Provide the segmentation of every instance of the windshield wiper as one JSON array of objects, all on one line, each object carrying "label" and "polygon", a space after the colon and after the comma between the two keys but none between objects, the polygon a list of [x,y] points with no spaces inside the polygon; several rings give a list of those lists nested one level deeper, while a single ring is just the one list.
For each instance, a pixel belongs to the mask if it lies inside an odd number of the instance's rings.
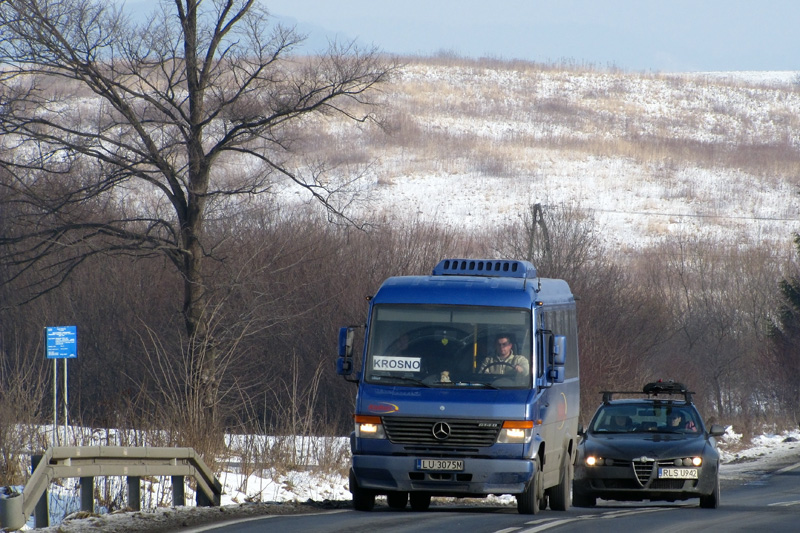
[{"label": "windshield wiper", "polygon": [[377,376],[373,379],[382,382],[385,380],[397,380],[409,382],[425,388],[429,388],[431,386],[418,379],[404,376]]},{"label": "windshield wiper", "polygon": [[497,387],[489,383],[483,382],[456,381],[451,384],[457,386],[468,386],[472,387],[477,386],[494,390],[499,390]]}]

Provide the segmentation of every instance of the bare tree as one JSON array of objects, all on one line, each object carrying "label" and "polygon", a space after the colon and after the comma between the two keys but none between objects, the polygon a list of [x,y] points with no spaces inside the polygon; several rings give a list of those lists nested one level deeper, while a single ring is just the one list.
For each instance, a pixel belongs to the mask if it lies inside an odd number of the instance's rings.
[{"label": "bare tree", "polygon": [[301,186],[334,217],[347,216],[341,209],[351,177],[329,177],[321,164],[306,176],[294,162],[292,148],[299,127],[307,126],[312,118],[333,114],[364,123],[373,117],[370,96],[396,68],[385,62],[376,50],[334,43],[324,55],[303,58],[292,53],[303,38],[292,29],[270,24],[268,12],[254,0],[164,0],[144,24],[136,24],[113,3],[94,0],[10,0],[0,3],[0,164],[3,168],[0,197],[15,202],[20,214],[0,237],[0,261],[14,268],[4,275],[9,279],[38,268],[37,285],[31,288],[34,296],[59,285],[84,259],[100,252],[167,257],[183,280],[183,316],[190,358],[206,423],[214,423],[218,378],[216,360],[220,350],[208,327],[214,296],[204,265],[214,254],[214,243],[204,234],[204,223],[210,216],[219,216],[227,203],[263,193],[280,181]]},{"label": "bare tree", "polygon": [[501,230],[496,250],[501,256],[529,260],[535,264],[539,273],[544,276],[550,276],[573,280],[587,274],[584,271],[601,257],[599,234],[595,221],[582,209],[578,206],[563,204],[544,207],[537,203],[529,206],[527,211],[522,214],[521,224],[516,222]]},{"label": "bare tree", "polygon": [[734,419],[751,428],[760,417],[774,418],[778,403],[774,400],[780,379],[773,375],[766,380],[759,378],[765,366],[761,359],[764,355],[768,330],[764,324],[777,306],[774,288],[785,260],[774,246],[751,246],[743,250],[739,242],[718,237],[705,239],[676,234],[657,247],[643,252],[642,258],[649,256],[649,273],[644,280],[651,292],[659,298],[670,315],[669,321],[675,334],[662,347],[653,367],[690,386],[697,392],[696,402],[709,413],[730,421]]}]

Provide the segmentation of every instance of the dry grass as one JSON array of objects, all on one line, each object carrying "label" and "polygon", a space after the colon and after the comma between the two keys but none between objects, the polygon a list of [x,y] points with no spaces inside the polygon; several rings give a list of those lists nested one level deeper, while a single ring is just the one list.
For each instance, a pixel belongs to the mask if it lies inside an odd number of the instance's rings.
[{"label": "dry grass", "polygon": [[[664,161],[680,162],[678,166],[718,169],[737,169],[756,177],[777,180],[795,179],[800,158],[799,118],[800,92],[795,85],[755,85],[710,77],[632,73],[598,69],[590,65],[543,64],[485,59],[474,61],[447,54],[431,58],[407,58],[400,76],[384,97],[383,128],[362,129],[356,144],[378,159],[391,154],[414,163],[383,169],[385,178],[390,180],[392,172],[417,172],[466,170],[492,176],[513,176],[533,173],[535,161],[520,160],[518,155],[531,147],[560,153],[573,152],[588,156],[629,159],[657,170]],[[342,147],[319,144],[321,152],[339,151]]]}]

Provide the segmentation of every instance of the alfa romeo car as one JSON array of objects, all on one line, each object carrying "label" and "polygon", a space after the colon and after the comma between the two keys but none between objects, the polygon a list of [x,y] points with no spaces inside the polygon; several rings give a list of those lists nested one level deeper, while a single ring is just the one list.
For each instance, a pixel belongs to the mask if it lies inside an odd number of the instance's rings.
[{"label": "alfa romeo car", "polygon": [[699,497],[700,508],[718,508],[720,500],[719,467],[720,459],[715,438],[724,434],[724,427],[716,424],[707,429],[692,400],[692,393],[681,383],[660,381],[646,384],[640,392],[618,391],[603,391],[603,403],[597,410],[587,428],[579,430],[580,437],[573,484],[573,505],[580,507],[594,506],[598,498],[609,500],[636,501],[677,501]]}]

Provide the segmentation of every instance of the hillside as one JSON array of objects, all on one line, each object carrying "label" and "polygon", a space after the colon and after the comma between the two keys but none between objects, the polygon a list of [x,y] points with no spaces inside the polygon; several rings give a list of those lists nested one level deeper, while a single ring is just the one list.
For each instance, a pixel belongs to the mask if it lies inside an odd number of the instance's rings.
[{"label": "hillside", "polygon": [[[381,220],[410,219],[472,229],[494,226],[516,218],[531,204],[568,204],[580,207],[593,216],[605,242],[622,251],[632,250],[676,234],[713,237],[739,245],[769,241],[788,245],[800,214],[800,86],[797,72],[747,73],[663,74],[604,71],[571,65],[560,66],[444,57],[407,60],[383,100],[385,106],[380,111],[383,129],[365,126],[359,134],[319,144],[335,152],[340,163],[370,165],[361,184],[361,216]],[[327,124],[328,134],[341,135],[340,124]]]}]

